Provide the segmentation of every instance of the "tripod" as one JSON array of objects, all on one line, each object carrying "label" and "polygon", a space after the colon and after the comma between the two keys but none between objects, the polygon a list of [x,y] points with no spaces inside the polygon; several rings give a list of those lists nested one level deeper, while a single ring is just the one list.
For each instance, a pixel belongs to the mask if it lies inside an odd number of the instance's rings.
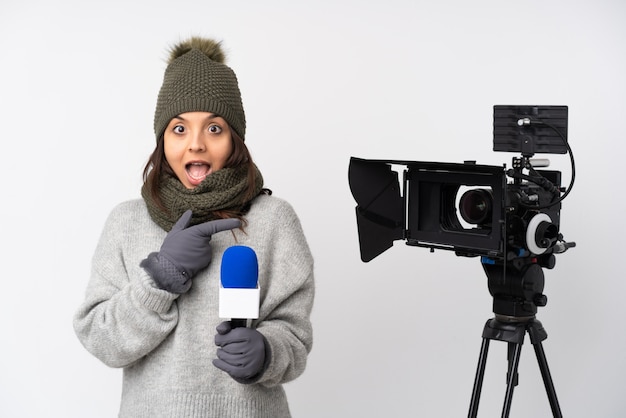
[{"label": "tripod", "polygon": [[474,384],[468,417],[477,418],[478,409],[490,340],[496,340],[508,342],[508,362],[507,387],[502,414],[502,418],[509,417],[514,388],[518,383],[518,376],[517,372],[525,333],[528,332],[532,344],[534,348],[552,411],[554,417],[562,418],[562,415],[544,351],[541,342],[547,338],[547,334],[539,321],[532,317],[522,322],[507,322],[500,320],[497,316],[487,321],[485,325],[482,336],[483,340]]},{"label": "tripod", "polygon": [[535,352],[554,418],[562,418],[562,415],[542,344],[548,336],[542,325],[535,317],[537,306],[545,306],[547,299],[542,293],[544,282],[542,268],[537,264],[531,264],[520,270],[516,269],[503,269],[496,266],[482,264],[489,279],[489,289],[494,298],[494,307],[495,317],[488,320],[483,329],[482,342],[468,417],[476,418],[477,414],[490,341],[495,340],[507,342],[508,346],[507,360],[508,360],[507,386],[501,418],[507,418],[510,411],[514,388],[518,383],[518,368],[522,346],[526,333],[528,333]]}]

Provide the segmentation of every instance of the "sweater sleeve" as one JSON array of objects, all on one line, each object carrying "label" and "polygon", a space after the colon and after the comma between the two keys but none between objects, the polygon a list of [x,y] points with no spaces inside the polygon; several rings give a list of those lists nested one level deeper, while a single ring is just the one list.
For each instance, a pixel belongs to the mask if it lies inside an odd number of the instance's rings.
[{"label": "sweater sleeve", "polygon": [[130,231],[135,228],[138,221],[124,211],[119,205],[108,218],[93,257],[91,275],[84,300],[75,314],[73,323],[76,335],[88,351],[110,367],[126,367],[149,353],[163,341],[177,324],[178,316],[177,306],[175,300],[178,295],[157,288],[147,273],[138,266],[140,254],[133,254],[133,244]]},{"label": "sweater sleeve", "polygon": [[313,341],[312,325],[310,319],[314,298],[314,269],[313,260],[299,220],[291,206],[285,203],[279,210],[275,211],[272,220],[271,239],[267,240],[269,246],[263,254],[263,268],[259,279],[263,286],[260,318],[254,324],[267,340],[271,357],[268,367],[257,383],[270,387],[291,381],[299,376],[304,372]]}]

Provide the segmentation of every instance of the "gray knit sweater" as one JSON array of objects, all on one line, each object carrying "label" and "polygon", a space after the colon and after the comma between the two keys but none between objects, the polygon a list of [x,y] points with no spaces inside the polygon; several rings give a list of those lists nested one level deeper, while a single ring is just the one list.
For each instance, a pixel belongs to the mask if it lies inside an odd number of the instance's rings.
[{"label": "gray knit sweater", "polygon": [[[313,260],[299,221],[291,206],[279,198],[263,195],[255,199],[247,216],[248,224],[244,231],[225,231],[212,235],[212,263],[194,278],[190,291],[179,296],[157,288],[150,276],[138,265],[151,252],[159,250],[166,233],[151,220],[143,200],[127,201],[114,208],[107,220],[92,261],[92,271],[84,301],[76,313],[74,323],[75,332],[86,349],[108,366],[124,368],[122,396],[119,417],[139,418],[174,417],[260,417],[277,418],[290,416],[287,400],[281,384],[294,379],[303,373],[312,344],[312,330],[310,318],[314,295]],[[251,324],[267,338],[272,359],[264,375],[254,384],[240,384],[211,364],[216,357],[215,328],[223,319],[218,318],[218,294],[221,258],[226,248],[237,244],[248,245],[256,251],[259,262],[259,284],[261,291],[260,317]]]}]

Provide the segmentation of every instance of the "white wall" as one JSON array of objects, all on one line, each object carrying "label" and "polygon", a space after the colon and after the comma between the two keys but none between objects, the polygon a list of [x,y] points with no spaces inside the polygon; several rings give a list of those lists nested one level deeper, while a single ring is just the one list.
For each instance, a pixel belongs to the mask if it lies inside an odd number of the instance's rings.
[{"label": "white wall", "polygon": [[[470,158],[485,164],[509,164],[513,154],[491,152],[493,104],[569,105],[569,139],[577,161],[577,182],[562,209],[561,231],[579,246],[558,257],[556,269],[546,272],[546,292],[550,302],[537,315],[550,334],[544,346],[563,412],[568,417],[617,417],[626,415],[626,357],[624,247],[624,123],[626,119],[626,3],[620,0],[572,1],[341,1],[292,2],[286,1],[101,1],[30,1],[2,3],[0,19],[1,232],[0,417],[112,417],[117,413],[122,372],[105,367],[85,351],[72,332],[71,317],[84,295],[91,255],[108,211],[118,202],[139,196],[141,170],[153,146],[152,117],[163,71],[166,46],[192,33],[223,39],[240,82],[248,120],[247,141],[270,188],[293,204],[300,216],[316,260],[318,292],[314,311],[315,343],[306,374],[287,386],[294,417],[453,417],[467,414],[484,322],[491,317],[491,298],[478,261],[399,244],[368,264],[360,262],[353,201],[346,176],[350,157],[460,162]],[[511,417],[551,417],[534,353],[527,339],[520,364],[520,383],[514,394]],[[505,391],[505,343],[492,342],[479,416],[499,416]],[[570,176],[567,156],[551,156],[552,167]]]}]

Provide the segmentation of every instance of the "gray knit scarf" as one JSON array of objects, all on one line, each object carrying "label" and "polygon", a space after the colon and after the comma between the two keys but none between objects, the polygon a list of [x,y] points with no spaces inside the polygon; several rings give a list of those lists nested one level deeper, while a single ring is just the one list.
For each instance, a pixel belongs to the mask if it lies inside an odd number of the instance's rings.
[{"label": "gray knit scarf", "polygon": [[[153,221],[166,231],[170,231],[173,226],[186,210],[191,209],[193,213],[190,225],[193,225],[216,219],[214,212],[222,210],[230,210],[244,213],[250,202],[244,199],[244,194],[247,187],[247,177],[248,171],[246,165],[234,168],[223,168],[209,175],[196,188],[188,189],[173,175],[164,175],[161,182],[160,194],[161,200],[166,210],[161,207],[152,199],[146,183],[142,186],[141,193],[147,205],[148,211]],[[254,197],[262,191],[263,179],[258,168],[254,166],[257,173]]]}]

